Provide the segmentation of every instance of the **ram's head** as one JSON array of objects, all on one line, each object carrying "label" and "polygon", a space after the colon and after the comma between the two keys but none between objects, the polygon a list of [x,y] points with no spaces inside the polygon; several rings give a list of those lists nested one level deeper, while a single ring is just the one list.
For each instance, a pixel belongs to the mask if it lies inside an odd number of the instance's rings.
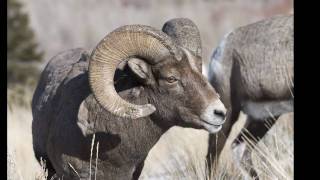
[{"label": "ram's head", "polygon": [[[219,131],[225,119],[226,109],[220,100],[218,95],[205,77],[201,73],[201,57],[195,52],[180,45],[165,33],[148,26],[136,25],[128,25],[119,28],[107,35],[97,46],[90,57],[89,72],[89,76],[90,84],[93,94],[100,105],[110,112],[118,116],[133,119],[141,118],[151,115],[171,125],[178,125],[197,128],[203,128],[213,133]],[[133,104],[123,99],[117,94],[114,84],[114,78],[115,72],[119,64],[126,64],[144,89],[147,94],[149,104],[145,104],[141,105]]]}]

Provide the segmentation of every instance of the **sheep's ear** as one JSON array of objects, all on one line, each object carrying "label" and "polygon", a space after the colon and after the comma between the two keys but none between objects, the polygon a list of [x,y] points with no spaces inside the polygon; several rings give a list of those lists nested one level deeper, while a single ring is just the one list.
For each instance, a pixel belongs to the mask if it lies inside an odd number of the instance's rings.
[{"label": "sheep's ear", "polygon": [[140,79],[144,81],[148,80],[150,76],[151,70],[148,64],[144,61],[140,59],[136,58],[132,58],[128,60],[128,65],[129,67],[136,76]]}]

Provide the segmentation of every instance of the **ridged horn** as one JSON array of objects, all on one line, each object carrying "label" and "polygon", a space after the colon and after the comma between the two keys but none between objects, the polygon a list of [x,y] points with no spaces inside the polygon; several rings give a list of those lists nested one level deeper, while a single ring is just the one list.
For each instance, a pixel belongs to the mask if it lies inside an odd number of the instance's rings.
[{"label": "ridged horn", "polygon": [[131,57],[137,57],[142,59],[152,65],[157,63],[165,57],[169,55],[175,56],[177,60],[181,59],[182,54],[176,47],[174,43],[169,36],[162,32],[151,27],[142,25],[129,25],[118,28],[110,33],[102,40],[99,43],[93,51],[90,58],[89,67],[89,81],[93,94],[100,105],[110,112],[118,116],[134,119],[147,116],[153,113],[156,109],[152,104],[138,105],[130,103],[122,99],[117,93],[114,87],[114,77],[115,71],[119,63]]}]

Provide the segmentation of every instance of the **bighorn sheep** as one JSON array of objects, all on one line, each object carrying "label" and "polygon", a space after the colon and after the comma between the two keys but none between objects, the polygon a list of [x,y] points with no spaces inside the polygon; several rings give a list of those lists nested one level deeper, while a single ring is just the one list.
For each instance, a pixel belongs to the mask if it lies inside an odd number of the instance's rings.
[{"label": "bighorn sheep", "polygon": [[[51,175],[55,172],[57,176],[66,179],[88,178],[97,174],[97,179],[137,179],[142,171],[144,161],[149,151],[159,139],[164,132],[174,125],[204,129],[212,133],[219,132],[225,119],[226,110],[218,95],[205,77],[201,73],[201,43],[198,29],[190,19],[173,19],[164,25],[162,31],[143,25],[127,25],[119,28],[108,34],[96,47],[92,52],[90,57],[84,49],[74,49],[59,54],[51,59],[43,72],[32,101],[33,119],[32,126],[34,149],[37,158],[43,157],[47,162]],[[93,149],[92,166],[90,164],[91,142],[95,133],[95,141]],[[97,143],[99,144],[97,164],[95,163]]]},{"label": "bighorn sheep", "polygon": [[234,140],[232,147],[237,162],[243,167],[242,172],[250,172],[251,176],[257,177],[257,174],[253,168],[249,167],[252,163],[250,154],[248,148],[244,142],[245,136],[254,142],[257,143],[254,139],[260,139],[267,133],[268,129],[265,125],[266,120],[273,125],[276,119],[282,114],[293,111],[293,16],[282,15],[263,20],[246,26],[241,27],[228,34],[215,50],[210,61],[208,72],[208,78],[210,82],[219,94],[228,111],[227,118],[222,130],[218,133],[210,136],[209,141],[209,146],[207,159],[211,163],[219,158],[215,156],[220,154],[233,125],[236,121],[241,110],[248,116],[245,126],[247,130],[243,129],[241,134]]}]

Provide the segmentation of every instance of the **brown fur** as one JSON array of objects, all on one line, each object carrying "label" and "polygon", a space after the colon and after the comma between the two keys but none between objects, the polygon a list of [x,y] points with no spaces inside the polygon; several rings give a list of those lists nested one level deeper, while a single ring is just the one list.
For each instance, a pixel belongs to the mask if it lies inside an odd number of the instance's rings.
[{"label": "brown fur", "polygon": [[[186,56],[179,62],[169,56],[161,63],[148,67],[147,80],[142,80],[138,78],[133,78],[131,69],[126,66],[115,79],[117,83],[130,81],[136,87],[128,87],[128,84],[116,85],[116,87],[123,90],[118,94],[127,101],[137,104],[151,103],[156,107],[157,111],[150,116],[133,120],[116,116],[102,108],[92,95],[88,83],[88,53],[81,49],[74,49],[60,54],[53,58],[45,68],[33,98],[33,140],[35,153],[37,158],[44,157],[51,168],[51,175],[56,171],[58,176],[67,179],[76,179],[77,175],[68,164],[71,164],[82,178],[89,178],[89,164],[91,141],[94,133],[100,145],[99,152],[97,178],[102,179],[136,179],[139,175],[145,159],[149,151],[167,129],[175,125],[197,128],[203,128],[199,117],[208,104],[219,99],[217,95],[209,83],[199,72],[192,69]],[[178,79],[176,83],[168,83],[167,78],[173,76]],[[121,80],[121,76],[132,75]]]}]

